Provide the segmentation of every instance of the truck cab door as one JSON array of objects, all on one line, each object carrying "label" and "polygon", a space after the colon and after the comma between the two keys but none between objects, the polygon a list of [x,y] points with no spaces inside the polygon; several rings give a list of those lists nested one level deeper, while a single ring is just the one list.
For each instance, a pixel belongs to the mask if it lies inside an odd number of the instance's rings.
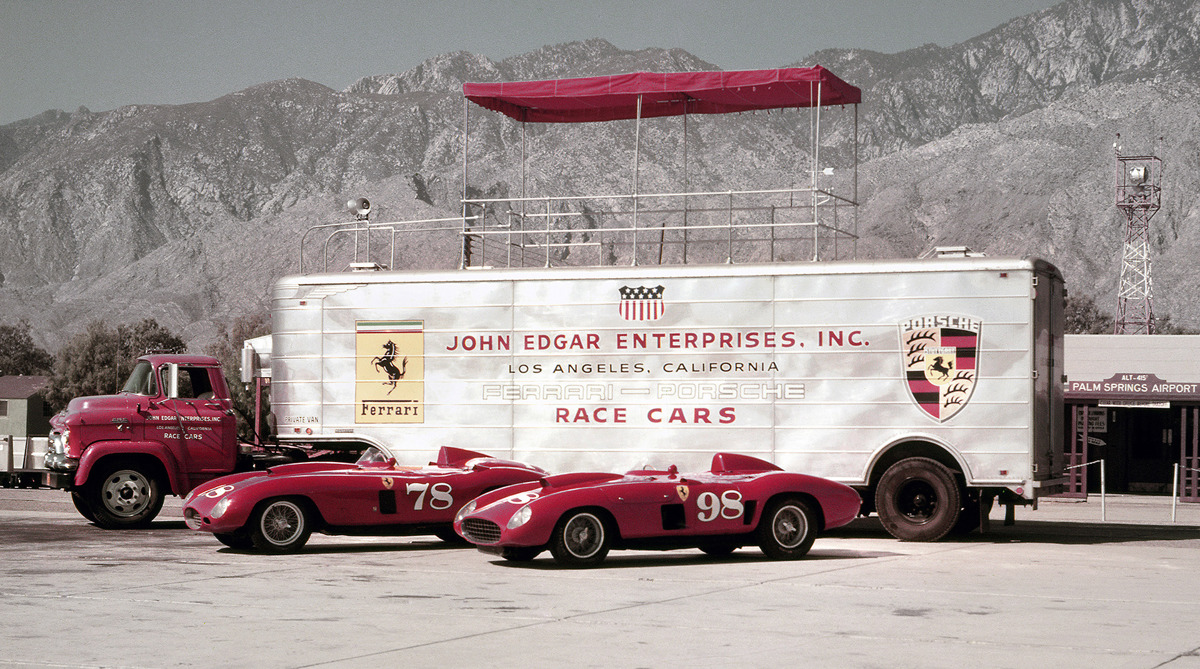
[{"label": "truck cab door", "polygon": [[[157,422],[171,425],[173,429],[165,431],[173,438],[179,461],[184,464],[188,476],[194,481],[204,480],[213,476],[232,472],[235,468],[237,452],[236,425],[229,400],[217,397],[216,389],[224,388],[219,383],[220,370],[215,368],[179,366],[172,365],[176,370],[176,383],[172,384],[169,378],[162,379],[169,395],[158,409],[167,416]],[[173,374],[167,367],[167,374]]]}]

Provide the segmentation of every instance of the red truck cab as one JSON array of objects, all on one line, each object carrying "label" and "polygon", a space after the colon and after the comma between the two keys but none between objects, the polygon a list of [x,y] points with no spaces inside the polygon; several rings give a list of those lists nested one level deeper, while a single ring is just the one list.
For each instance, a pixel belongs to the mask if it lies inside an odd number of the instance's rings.
[{"label": "red truck cab", "polygon": [[119,394],[74,398],[65,410],[53,417],[42,483],[49,487],[69,490],[80,514],[102,527],[112,529],[146,526],[158,513],[167,493],[181,496],[207,480],[236,471],[240,463],[237,427],[228,390],[219,361],[207,355],[143,355]]}]

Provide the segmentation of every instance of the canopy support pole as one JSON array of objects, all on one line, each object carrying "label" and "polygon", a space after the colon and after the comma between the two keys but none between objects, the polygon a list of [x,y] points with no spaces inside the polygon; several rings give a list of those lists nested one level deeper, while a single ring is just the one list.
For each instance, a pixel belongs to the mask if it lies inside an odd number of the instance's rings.
[{"label": "canopy support pole", "polygon": [[686,193],[690,192],[690,182],[688,166],[688,118],[687,107],[685,104],[685,110],[683,116],[683,140],[684,183],[683,226],[682,258],[685,265],[687,262],[688,238],[688,232],[687,228],[688,220],[688,197]]},{"label": "canopy support pole", "polygon": [[858,123],[858,112],[859,106],[857,103],[853,105],[853,130],[854,134],[853,145],[853,183],[852,187],[853,191],[853,242],[853,257],[857,259],[858,223],[858,174],[859,152]]},{"label": "canopy support pole", "polygon": [[820,230],[821,226],[818,214],[818,205],[817,176],[819,168],[819,152],[821,89],[821,82],[816,83],[816,104],[812,107],[814,121],[810,136],[810,156],[812,161],[810,170],[811,180],[810,190],[811,195],[813,218],[813,261],[820,261]]},{"label": "canopy support pole", "polygon": [[[526,171],[527,151],[526,147],[527,123],[522,120],[521,125],[522,135],[521,140],[521,164],[520,169],[521,191],[521,214],[519,228],[520,252],[522,266],[525,266],[526,254],[526,240],[524,228],[527,214],[526,203],[527,192],[526,183]],[[510,223],[510,234],[509,255],[511,259],[511,220]],[[549,232],[545,243],[549,246]]]},{"label": "canopy support pole", "polygon": [[643,97],[640,93],[637,99],[635,125],[635,149],[633,179],[633,205],[632,216],[633,226],[632,265],[638,265],[637,256],[638,248],[637,219],[639,199],[638,195],[639,191],[640,140],[640,123]]},{"label": "canopy support pole", "polygon": [[[470,239],[468,235],[468,205],[467,201],[469,129],[469,99],[464,98],[463,137],[462,191],[462,244],[460,252],[460,264],[459,269],[464,269],[470,263],[469,252]],[[481,254],[482,252],[483,238],[481,238]]]}]

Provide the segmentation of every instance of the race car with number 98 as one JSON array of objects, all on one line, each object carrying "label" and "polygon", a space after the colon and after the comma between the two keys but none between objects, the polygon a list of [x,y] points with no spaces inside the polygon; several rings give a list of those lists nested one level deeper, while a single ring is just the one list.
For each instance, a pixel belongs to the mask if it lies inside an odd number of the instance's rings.
[{"label": "race car with number 98", "polygon": [[681,475],[674,465],[666,470],[636,470],[623,475],[608,473],[570,473],[557,475],[487,493],[465,505],[455,518],[454,530],[481,550],[514,561],[529,561],[548,548],[557,563],[577,568],[601,564],[610,549],[650,549],[698,548],[709,555],[726,555],[745,545],[757,545],[770,559],[798,559],[807,553],[820,532],[846,524],[857,516],[862,502],[854,488],[826,479],[786,471],[761,459],[737,454],[717,453],[708,472]]},{"label": "race car with number 98", "polygon": [[451,527],[456,513],[465,503],[484,492],[522,482],[536,480],[547,474],[540,468],[463,449],[442,446],[437,460],[426,466],[403,466],[374,446],[366,450],[356,463],[302,462],[221,477],[193,490],[183,503],[184,522],[192,529],[212,532],[219,541],[232,548],[279,553],[294,552],[303,547],[314,530],[330,534],[385,535],[431,534],[448,541],[461,542]]}]

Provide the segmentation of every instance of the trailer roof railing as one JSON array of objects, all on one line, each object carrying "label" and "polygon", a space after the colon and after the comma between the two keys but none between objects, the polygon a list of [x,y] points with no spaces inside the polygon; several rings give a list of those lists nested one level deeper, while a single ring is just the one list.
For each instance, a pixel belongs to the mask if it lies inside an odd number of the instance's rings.
[{"label": "trailer roof railing", "polygon": [[[369,222],[369,202],[354,221],[312,226],[301,239],[301,273],[305,272],[305,242],[312,231],[328,230],[321,252],[320,271],[329,271],[331,255],[352,254],[346,269],[395,268],[398,235],[413,233],[458,235],[459,268],[664,264],[724,262],[818,261],[857,255],[858,113],[861,91],[819,66],[805,68],[724,72],[635,73],[555,80],[464,84],[464,114],[461,216],[388,223]],[[688,115],[737,113],[773,109],[799,109],[808,115],[808,147],[797,155],[798,169],[789,188],[687,191]],[[579,196],[533,196],[526,193],[526,128],[529,123],[586,123],[619,120],[635,120],[630,192]],[[505,115],[521,124],[519,174],[512,175],[520,187],[517,197],[469,198],[468,164],[471,103]],[[640,192],[641,119],[668,116],[682,117],[683,192]],[[822,110],[849,106],[854,115],[842,130],[854,146],[842,153],[853,163],[837,174],[820,162]],[[371,249],[381,236],[386,252]]]}]

